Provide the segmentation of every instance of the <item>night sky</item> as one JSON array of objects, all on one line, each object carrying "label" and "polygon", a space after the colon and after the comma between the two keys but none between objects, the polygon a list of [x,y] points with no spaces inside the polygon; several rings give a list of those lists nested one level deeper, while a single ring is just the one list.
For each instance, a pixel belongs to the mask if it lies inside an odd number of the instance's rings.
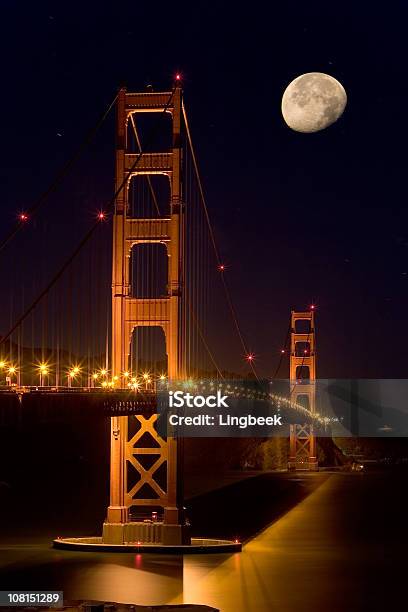
[{"label": "night sky", "polygon": [[[44,189],[123,84],[130,90],[142,90],[151,82],[156,90],[171,88],[173,74],[180,69],[183,76],[185,98],[210,210],[223,259],[228,264],[228,279],[245,336],[263,374],[273,373],[287,328],[290,309],[305,309],[313,300],[317,307],[318,377],[406,377],[408,286],[408,234],[406,149],[407,49],[406,27],[408,10],[404,3],[337,2],[240,3],[46,2],[14,2],[4,0],[1,5],[1,55],[2,71],[0,172],[2,219],[0,239],[9,232],[19,211],[30,206]],[[328,72],[344,85],[349,101],[343,117],[327,130],[314,134],[294,133],[284,123],[280,113],[281,96],[288,83],[299,74],[313,71]],[[51,235],[53,219],[67,238],[70,206],[82,207],[83,219],[76,227],[79,236],[85,232],[97,203],[109,200],[113,191],[114,125],[112,118],[93,153],[76,176],[76,186],[68,195],[65,189],[38,216],[47,215]],[[18,238],[19,257],[29,262],[38,226],[34,225]],[[12,267],[14,243],[0,254],[2,269]],[[10,279],[7,273],[1,289],[2,303],[7,302],[8,282],[21,283],[21,277]],[[48,235],[51,252],[61,239]],[[52,257],[44,280],[54,270]]]}]

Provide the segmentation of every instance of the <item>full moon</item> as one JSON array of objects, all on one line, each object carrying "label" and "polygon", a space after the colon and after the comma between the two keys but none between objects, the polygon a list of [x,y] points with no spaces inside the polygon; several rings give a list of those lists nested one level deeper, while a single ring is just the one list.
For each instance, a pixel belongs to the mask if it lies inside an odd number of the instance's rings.
[{"label": "full moon", "polygon": [[323,73],[311,72],[299,76],[290,83],[283,94],[282,103],[282,115],[287,125],[292,129],[299,132],[308,133],[320,131],[337,121],[344,111],[347,101],[347,95],[341,83],[331,76]]}]

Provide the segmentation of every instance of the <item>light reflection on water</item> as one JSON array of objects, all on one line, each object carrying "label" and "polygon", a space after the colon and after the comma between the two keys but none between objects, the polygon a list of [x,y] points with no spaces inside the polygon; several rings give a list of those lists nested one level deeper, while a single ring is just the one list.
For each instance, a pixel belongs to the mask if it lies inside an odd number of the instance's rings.
[{"label": "light reflection on water", "polygon": [[41,545],[17,546],[8,545],[0,546],[0,565],[1,583],[8,589],[45,590],[63,590],[65,600],[91,599],[148,605],[164,604],[170,600],[182,601],[183,587],[183,559],[179,556],[128,554],[79,553],[67,551],[58,551],[50,548],[48,542]]},{"label": "light reflection on water", "polygon": [[69,586],[66,590],[66,598],[71,592],[73,598],[134,603],[136,602],[142,605],[155,605],[164,603],[170,600],[182,601],[183,585],[183,572],[182,559],[167,559],[149,560],[143,559],[141,554],[130,557],[128,565],[120,564],[111,561],[92,565],[82,571],[75,573]]},{"label": "light reflection on water", "polygon": [[331,476],[300,503],[243,547],[243,552],[230,555],[188,555],[181,557],[140,554],[96,554],[51,550],[48,544],[0,547],[1,584],[3,589],[64,590],[65,599],[89,599],[146,605],[186,603],[205,604],[219,609],[223,612],[237,612],[281,610],[303,612],[326,610],[333,612],[394,609],[384,602],[399,598],[398,587],[405,588],[405,580],[393,579],[393,591],[385,592],[383,576],[392,570],[394,579],[399,568],[404,568],[407,539],[405,524],[406,511],[399,497],[401,479],[340,474]]}]

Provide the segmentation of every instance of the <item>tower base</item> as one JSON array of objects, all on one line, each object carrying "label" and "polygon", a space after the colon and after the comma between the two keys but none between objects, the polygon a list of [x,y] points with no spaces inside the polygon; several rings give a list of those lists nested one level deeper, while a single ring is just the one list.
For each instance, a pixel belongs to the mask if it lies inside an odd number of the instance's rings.
[{"label": "tower base", "polygon": [[174,545],[190,545],[191,540],[189,527],[177,524],[165,524],[162,522],[138,522],[114,523],[104,522],[103,527],[102,542],[105,544],[113,544],[117,545],[126,544],[151,544]]},{"label": "tower base", "polygon": [[288,471],[318,471],[318,461],[311,459],[307,461],[298,461],[294,459],[290,459],[288,463]]},{"label": "tower base", "polygon": [[178,555],[189,554],[209,554],[241,552],[242,548],[242,544],[238,541],[222,540],[199,538],[192,538],[191,543],[187,545],[179,544],[172,545],[156,544],[141,544],[137,543],[119,544],[112,544],[104,543],[101,537],[83,537],[77,538],[72,537],[68,538],[58,538],[53,541],[53,547],[57,549],[66,550],[87,552],[130,553],[128,552],[138,553],[163,554],[167,555],[172,554]]}]

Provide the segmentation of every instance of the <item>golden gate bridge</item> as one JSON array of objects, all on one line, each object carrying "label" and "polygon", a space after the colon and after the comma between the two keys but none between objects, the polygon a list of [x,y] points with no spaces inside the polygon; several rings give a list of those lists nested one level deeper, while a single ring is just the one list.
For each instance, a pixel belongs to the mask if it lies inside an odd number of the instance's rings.
[{"label": "golden gate bridge", "polygon": [[[31,208],[21,212],[18,221],[0,246],[0,252],[11,248],[18,238],[26,239],[41,210],[52,198],[116,106],[116,139],[115,190],[111,199],[92,213],[94,217],[84,235],[72,246],[72,237],[78,234],[80,223],[69,221],[57,230],[48,226],[40,238],[41,246],[18,247],[13,256],[12,272],[18,283],[11,292],[9,329],[0,340],[0,404],[17,411],[21,404],[34,412],[49,402],[55,409],[80,410],[86,407],[111,418],[111,450],[110,501],[103,530],[102,544],[117,545],[131,542],[177,546],[191,543],[183,515],[183,495],[180,469],[183,459],[183,441],[169,435],[163,439],[156,431],[158,391],[182,380],[197,388],[212,385],[228,385],[229,393],[242,393],[242,388],[231,386],[228,380],[239,377],[247,381],[246,396],[286,405],[302,418],[309,415],[320,418],[315,409],[315,343],[314,310],[292,314],[289,330],[275,377],[287,351],[290,355],[290,380],[294,383],[288,397],[277,395],[262,385],[253,354],[247,345],[226,279],[227,266],[221,258],[204,193],[178,74],[170,91],[131,93],[122,87],[96,125],[47,190]],[[311,424],[291,425],[290,468],[317,469],[316,443]],[[53,267],[54,259],[43,245],[51,234],[60,247],[68,241],[71,250]],[[218,352],[225,353],[225,347],[239,356],[238,374],[221,367]],[[159,522],[132,521],[131,509],[135,507],[151,512]]]}]

